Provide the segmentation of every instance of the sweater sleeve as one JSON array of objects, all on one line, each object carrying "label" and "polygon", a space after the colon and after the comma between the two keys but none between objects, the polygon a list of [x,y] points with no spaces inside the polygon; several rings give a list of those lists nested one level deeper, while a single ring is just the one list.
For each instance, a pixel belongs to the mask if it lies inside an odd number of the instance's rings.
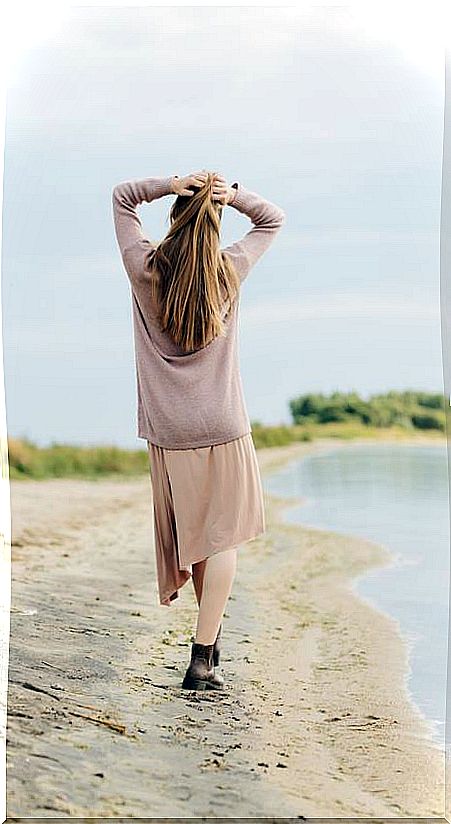
[{"label": "sweater sleeve", "polygon": [[222,249],[233,261],[240,277],[241,282],[246,278],[250,270],[271,244],[282,226],[285,219],[285,212],[278,206],[265,199],[256,193],[246,189],[238,182],[231,184],[238,191],[229,205],[246,215],[252,220],[253,226],[241,239]]},{"label": "sweater sleeve", "polygon": [[[150,202],[165,195],[173,194],[172,183],[174,176],[165,177],[154,177],[137,180],[130,180],[115,185],[112,190],[112,207],[113,219],[117,241],[124,265],[129,276],[133,279],[134,273],[133,269],[143,258],[143,253],[156,246],[144,234],[142,224],[137,211],[137,206],[143,202]],[[129,250],[133,250],[131,256]]]}]

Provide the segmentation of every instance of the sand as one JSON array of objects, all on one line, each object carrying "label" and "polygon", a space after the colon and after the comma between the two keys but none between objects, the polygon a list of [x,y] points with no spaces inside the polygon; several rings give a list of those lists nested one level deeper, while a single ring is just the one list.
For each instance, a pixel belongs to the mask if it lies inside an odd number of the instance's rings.
[{"label": "sand", "polygon": [[[132,480],[12,482],[13,560],[10,679],[8,710],[7,808],[9,819],[84,817],[337,818],[442,817],[444,809],[444,755],[432,739],[430,726],[411,702],[406,686],[407,650],[396,622],[358,597],[351,588],[354,575],[391,561],[387,550],[371,542],[283,523],[285,501],[266,495],[267,529],[265,535],[240,547],[237,577],[224,620],[222,672],[226,679],[225,693],[190,693],[179,687],[188,661],[197,606],[189,582],[171,608],[158,605],[153,554],[150,478]],[[322,441],[257,451],[262,475],[291,459],[328,446]]]}]

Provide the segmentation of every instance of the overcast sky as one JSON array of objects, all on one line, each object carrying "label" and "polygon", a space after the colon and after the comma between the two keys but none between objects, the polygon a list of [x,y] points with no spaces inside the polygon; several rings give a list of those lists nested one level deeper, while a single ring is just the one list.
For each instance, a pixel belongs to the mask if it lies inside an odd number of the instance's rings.
[{"label": "overcast sky", "polygon": [[[129,286],[117,249],[111,217],[111,186],[124,179],[186,173],[208,167],[279,204],[287,214],[284,229],[243,285],[240,330],[241,371],[250,418],[268,423],[289,422],[288,401],[303,392],[357,389],[362,395],[392,389],[442,389],[439,296],[439,238],[443,81],[438,61],[433,66],[417,61],[395,41],[369,33],[346,7],[300,11],[296,8],[212,7],[79,8],[70,9],[58,31],[25,52],[15,71],[7,102],[2,279],[5,372],[8,432],[11,437],[27,436],[41,445],[55,441],[145,446],[136,436],[136,389]],[[146,231],[154,240],[165,235],[171,196],[139,209]],[[248,220],[231,208],[224,217],[223,246],[248,231]]]}]

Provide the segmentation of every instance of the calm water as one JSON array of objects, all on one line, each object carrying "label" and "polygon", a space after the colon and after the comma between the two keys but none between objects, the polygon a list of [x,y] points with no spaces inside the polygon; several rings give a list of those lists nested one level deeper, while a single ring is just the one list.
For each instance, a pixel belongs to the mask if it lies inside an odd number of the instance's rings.
[{"label": "calm water", "polygon": [[387,444],[351,445],[306,457],[291,463],[263,481],[267,491],[284,497],[303,496],[307,501],[286,511],[284,520],[368,538],[387,547],[394,555],[392,566],[373,570],[355,579],[355,590],[371,603],[397,619],[408,644],[410,655],[409,688],[413,699],[425,715],[434,722],[436,741],[444,746],[449,577],[449,528],[446,444],[429,446],[402,446]]}]

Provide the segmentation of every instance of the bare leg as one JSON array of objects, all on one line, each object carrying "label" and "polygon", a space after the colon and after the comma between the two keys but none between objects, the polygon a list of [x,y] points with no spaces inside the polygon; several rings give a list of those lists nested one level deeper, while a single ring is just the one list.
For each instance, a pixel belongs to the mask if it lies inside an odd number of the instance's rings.
[{"label": "bare leg", "polygon": [[237,546],[221,551],[206,559],[201,598],[199,608],[195,641],[200,644],[207,645],[214,643],[231,590],[236,570],[237,556]]}]

